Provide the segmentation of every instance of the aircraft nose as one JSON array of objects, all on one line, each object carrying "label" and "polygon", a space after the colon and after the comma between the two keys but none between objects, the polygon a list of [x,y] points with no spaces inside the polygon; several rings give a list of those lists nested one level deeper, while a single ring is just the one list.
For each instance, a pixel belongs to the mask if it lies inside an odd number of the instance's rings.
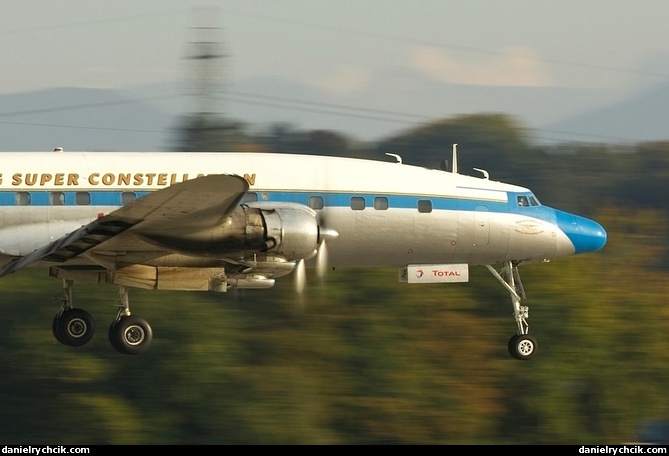
[{"label": "aircraft nose", "polygon": [[587,218],[562,212],[558,212],[558,227],[565,233],[572,243],[577,254],[596,251],[601,249],[606,244],[607,238],[607,234],[605,230],[599,223]]}]

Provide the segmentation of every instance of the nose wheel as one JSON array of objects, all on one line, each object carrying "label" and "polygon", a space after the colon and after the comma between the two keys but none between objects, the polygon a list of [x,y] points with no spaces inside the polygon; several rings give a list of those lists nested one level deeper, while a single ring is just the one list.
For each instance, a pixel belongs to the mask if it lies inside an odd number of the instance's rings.
[{"label": "nose wheel", "polygon": [[519,335],[516,334],[511,337],[508,344],[508,350],[512,357],[521,360],[527,360],[533,358],[538,346],[535,338],[529,334]]}]

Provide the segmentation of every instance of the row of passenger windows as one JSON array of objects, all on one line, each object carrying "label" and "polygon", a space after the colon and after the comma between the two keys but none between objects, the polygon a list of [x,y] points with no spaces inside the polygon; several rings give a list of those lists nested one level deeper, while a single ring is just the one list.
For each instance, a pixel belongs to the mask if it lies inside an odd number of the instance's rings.
[{"label": "row of passenger windows", "polygon": [[[49,196],[49,204],[53,206],[58,206],[65,205],[66,201],[65,192],[51,192],[47,195]],[[32,204],[32,198],[30,192],[17,192],[15,196],[15,201],[17,206],[26,206]],[[74,195],[74,204],[84,206],[91,204],[91,197],[89,192],[76,192]],[[138,196],[133,192],[121,192],[121,204],[124,205],[129,203],[135,200]]]},{"label": "row of passenger windows", "polygon": [[[65,205],[66,199],[64,192],[49,192],[49,204],[53,206],[58,206]],[[87,192],[76,192],[74,195],[74,204],[78,206],[85,206],[91,204],[91,195]],[[21,206],[26,206],[32,204],[32,198],[30,192],[17,192],[15,197],[16,205]],[[366,200],[362,197],[351,197],[350,202],[350,206],[352,210],[364,210],[366,207]],[[308,199],[308,206],[316,210],[324,208],[324,199],[320,196],[310,196]],[[389,206],[388,198],[384,197],[375,197],[373,200],[373,208],[376,210],[387,210]],[[418,211],[424,213],[428,213],[432,211],[432,203],[428,200],[419,200],[417,204]],[[121,195],[121,204],[125,205],[135,200],[138,196],[133,192],[123,192]],[[258,201],[258,196],[254,193],[247,193],[244,198],[244,202],[249,202]]]},{"label": "row of passenger windows", "polygon": [[[364,210],[366,207],[366,200],[362,197],[352,197],[350,200],[350,207],[354,210]],[[375,197],[373,200],[373,208],[376,210],[387,210],[389,207],[388,199],[385,197]],[[418,212],[425,213],[432,212],[432,202],[428,200],[418,200],[417,205]],[[321,197],[310,197],[308,205],[314,209],[323,209],[323,201]]]},{"label": "row of passenger windows", "polygon": [[[353,210],[363,210],[368,206],[364,197],[350,197],[350,208]],[[315,210],[324,209],[324,201],[322,196],[309,196],[307,203],[309,207]],[[388,198],[384,197],[374,197],[373,202],[373,208],[376,210],[387,210],[389,206]],[[424,213],[432,212],[432,202],[429,200],[419,200],[417,203],[417,208],[419,212]],[[258,195],[252,192],[246,194],[243,199],[245,203],[258,201]]]}]

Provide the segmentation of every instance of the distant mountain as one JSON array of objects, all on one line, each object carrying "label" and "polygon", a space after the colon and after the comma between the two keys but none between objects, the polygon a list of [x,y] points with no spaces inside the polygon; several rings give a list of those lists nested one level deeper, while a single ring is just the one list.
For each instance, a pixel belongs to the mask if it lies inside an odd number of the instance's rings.
[{"label": "distant mountain", "polygon": [[664,141],[669,140],[669,82],[651,88],[620,101],[610,100],[603,106],[578,115],[571,115],[560,121],[546,125],[541,129],[545,140],[554,141],[558,139],[576,141],[609,143],[653,141]]},{"label": "distant mountain", "polygon": [[[615,94],[608,90],[550,87],[504,87],[438,83],[406,69],[396,69],[375,77],[374,83],[362,90],[338,94],[317,88],[297,84],[269,76],[238,81],[225,96],[231,99],[225,110],[234,117],[260,124],[282,121],[306,129],[321,129],[336,130],[362,140],[380,140],[423,123],[464,114],[489,113],[505,113],[518,118],[520,124],[530,129],[538,128],[607,104]],[[528,135],[535,136],[541,133],[532,131]],[[290,100],[300,100],[306,103],[290,102]]]},{"label": "distant mountain", "polygon": [[[422,78],[399,68],[376,77],[374,84],[357,91],[338,93],[269,76],[238,81],[223,93],[211,96],[222,114],[232,119],[246,123],[251,131],[264,129],[271,124],[287,124],[299,130],[332,130],[362,141],[379,141],[424,123],[464,114],[485,113],[503,113],[516,117],[521,125],[527,128],[530,139],[545,142],[608,142],[661,140],[669,139],[666,123],[669,112],[669,84],[661,85],[622,100],[619,92],[601,89],[499,87],[444,84]],[[50,150],[60,145],[66,150],[137,150],[172,150],[178,120],[197,100],[189,99],[172,84],[157,84],[122,91],[80,88],[57,88],[24,93],[0,95],[0,151]]]},{"label": "distant mountain", "polygon": [[165,150],[169,145],[171,131],[175,124],[175,115],[160,110],[148,103],[112,90],[77,88],[57,88],[31,92],[0,95],[0,151],[27,151],[50,150],[59,145],[66,150],[87,150],[91,151],[114,150]]},{"label": "distant mountain", "polygon": [[226,110],[231,116],[257,124],[284,122],[305,129],[320,129],[335,130],[362,140],[379,141],[423,123],[464,114],[491,113],[503,113],[516,117],[520,125],[527,128],[527,137],[538,142],[602,142],[641,141],[669,139],[666,120],[669,116],[669,83],[633,92],[628,88],[623,89],[552,87],[504,87],[438,83],[406,69],[396,69],[374,77],[374,83],[362,90],[338,94],[317,88],[300,85],[269,76],[240,81],[230,88]]}]

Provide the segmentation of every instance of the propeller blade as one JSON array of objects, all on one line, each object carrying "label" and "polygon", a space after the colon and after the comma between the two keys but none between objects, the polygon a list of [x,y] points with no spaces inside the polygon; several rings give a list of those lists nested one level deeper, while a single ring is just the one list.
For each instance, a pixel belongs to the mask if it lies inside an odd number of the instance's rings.
[{"label": "propeller blade", "polygon": [[340,234],[335,230],[321,226],[319,232],[319,236],[321,240],[317,250],[316,259],[316,272],[318,277],[323,279],[329,266],[329,258],[327,244],[326,240],[335,240]]},{"label": "propeller blade", "polygon": [[316,258],[316,272],[318,277],[323,278],[327,270],[329,264],[328,259],[327,245],[325,239],[324,239],[319,246]]},{"label": "propeller blade", "polygon": [[[334,230],[325,228],[321,228],[319,233],[322,240],[321,241],[315,253],[316,269],[317,275],[322,279],[329,265],[326,242],[326,238],[331,239],[335,239],[339,234]],[[305,259],[300,259],[296,264],[294,272],[295,274],[295,288],[301,303],[303,303],[305,289],[307,284]]]},{"label": "propeller blade", "polygon": [[305,261],[306,260],[302,259],[297,262],[294,272],[295,276],[296,303],[298,312],[302,313],[305,309],[305,299],[306,277],[306,270]]},{"label": "propeller blade", "polygon": [[295,270],[295,288],[298,294],[302,294],[304,292],[306,285],[306,270],[305,263],[304,259],[300,259],[296,265]]}]

